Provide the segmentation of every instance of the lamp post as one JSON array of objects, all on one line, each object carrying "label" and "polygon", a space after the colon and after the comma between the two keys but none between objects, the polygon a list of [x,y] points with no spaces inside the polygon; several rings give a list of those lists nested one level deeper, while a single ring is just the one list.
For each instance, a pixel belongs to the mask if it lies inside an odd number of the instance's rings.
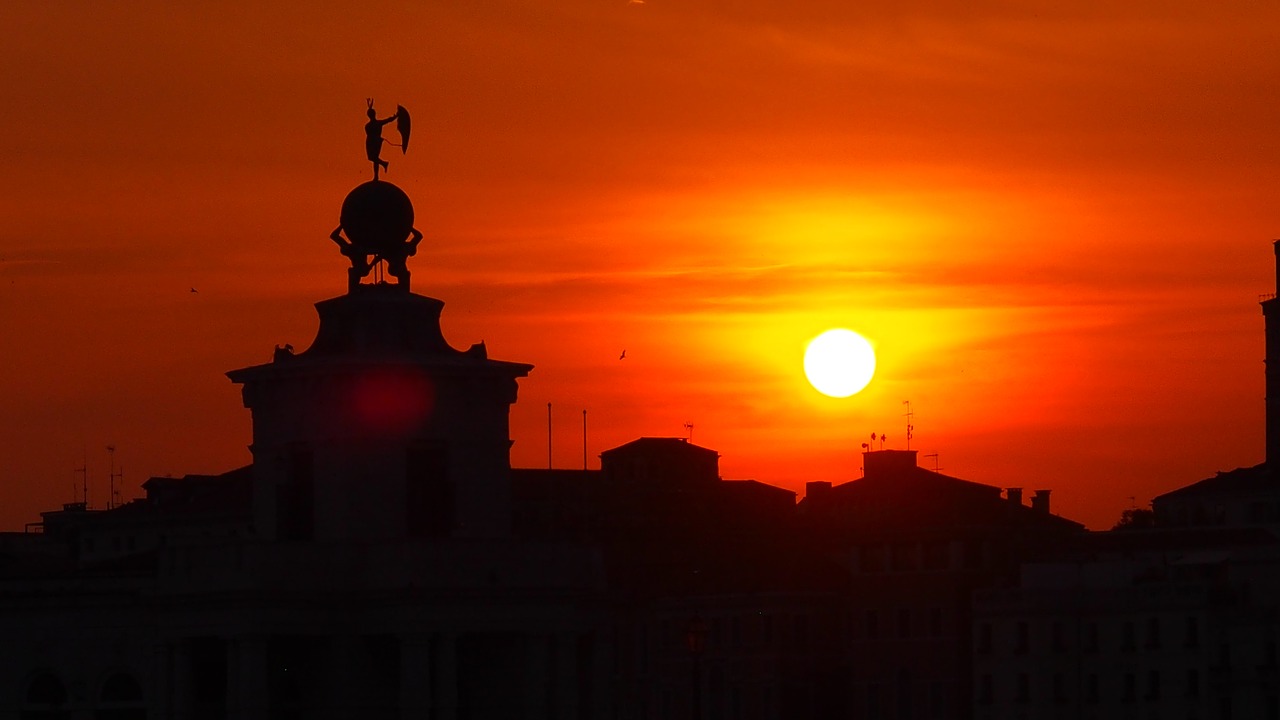
[{"label": "lamp post", "polygon": [[705,649],[707,632],[707,624],[696,611],[686,630],[686,645],[691,657],[691,694],[692,720],[701,720],[702,715],[701,706],[701,657]]}]

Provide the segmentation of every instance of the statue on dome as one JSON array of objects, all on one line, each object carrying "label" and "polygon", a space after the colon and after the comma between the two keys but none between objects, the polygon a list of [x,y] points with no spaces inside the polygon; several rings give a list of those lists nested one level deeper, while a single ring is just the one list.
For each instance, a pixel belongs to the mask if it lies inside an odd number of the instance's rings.
[{"label": "statue on dome", "polygon": [[[372,162],[375,181],[379,179],[379,170],[387,170],[390,164],[379,156],[384,143],[395,145],[402,149],[402,154],[407,153],[411,126],[411,120],[406,108],[398,105],[395,113],[384,119],[378,119],[375,111],[373,98],[367,98],[367,115],[369,119],[365,126],[366,139],[365,143],[368,160]],[[398,133],[401,139],[401,143],[390,143],[382,138],[382,127],[396,120]]]},{"label": "statue on dome", "polygon": [[[379,179],[379,170],[385,170],[389,164],[380,158],[381,145],[386,142],[381,136],[382,127],[395,119],[401,140],[398,146],[407,151],[410,129],[409,115],[403,106],[397,106],[396,113],[385,119],[378,119],[372,101],[371,97],[367,100],[369,121],[365,125],[367,154],[374,167],[374,179],[358,186],[349,193],[342,203],[339,226],[329,235],[352,264],[348,271],[348,291],[355,292],[363,279],[385,262],[387,273],[397,280],[395,287],[408,292],[410,276],[406,260],[415,254],[424,235],[414,226],[414,211],[410,199],[398,186]],[[375,274],[375,280],[381,285],[380,274]]]},{"label": "statue on dome", "polygon": [[416,228],[410,227],[411,240],[401,241],[400,245],[382,244],[376,249],[359,244],[343,236],[344,225],[340,225],[331,233],[330,238],[339,246],[341,254],[350,260],[351,266],[348,270],[348,292],[355,292],[361,280],[372,272],[378,262],[385,261],[387,265],[387,273],[396,279],[398,287],[409,290],[410,273],[407,267],[407,258],[416,255],[418,246],[423,238],[423,234]]}]

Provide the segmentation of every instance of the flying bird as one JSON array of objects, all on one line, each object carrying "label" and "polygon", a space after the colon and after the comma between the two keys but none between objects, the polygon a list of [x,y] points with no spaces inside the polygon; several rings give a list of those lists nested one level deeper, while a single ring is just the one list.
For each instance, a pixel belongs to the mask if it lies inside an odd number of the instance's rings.
[{"label": "flying bird", "polygon": [[621,359],[625,359],[626,355],[626,350],[624,349],[621,354],[619,358],[621,361]]},{"label": "flying bird", "polygon": [[196,288],[192,287],[191,289],[190,287],[190,293],[198,293],[198,291]]}]

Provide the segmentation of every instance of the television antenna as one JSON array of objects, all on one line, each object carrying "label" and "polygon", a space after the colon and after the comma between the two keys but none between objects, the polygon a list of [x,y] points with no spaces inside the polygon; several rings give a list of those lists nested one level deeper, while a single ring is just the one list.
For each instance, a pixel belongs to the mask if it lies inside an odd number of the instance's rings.
[{"label": "television antenna", "polygon": [[113,444],[106,447],[109,455],[109,496],[107,506],[108,511],[119,505],[120,487],[116,481],[123,479],[123,472],[122,468],[117,469],[114,463],[114,456],[116,448]]},{"label": "television antenna", "polygon": [[926,458],[934,458],[934,466],[933,471],[937,474],[940,470],[938,464],[938,460],[939,456],[938,453],[931,453],[924,456]]},{"label": "television antenna", "polygon": [[[82,463],[79,468],[75,468],[75,473],[80,476],[81,484],[81,501],[87,510],[88,506],[88,496],[87,450],[82,450]],[[73,500],[75,495],[73,484]]]},{"label": "television antenna", "polygon": [[906,419],[906,449],[910,451],[910,446],[913,435],[914,426],[913,425],[913,412],[911,408],[910,400],[904,400],[903,405],[907,406],[907,411],[904,416]]}]

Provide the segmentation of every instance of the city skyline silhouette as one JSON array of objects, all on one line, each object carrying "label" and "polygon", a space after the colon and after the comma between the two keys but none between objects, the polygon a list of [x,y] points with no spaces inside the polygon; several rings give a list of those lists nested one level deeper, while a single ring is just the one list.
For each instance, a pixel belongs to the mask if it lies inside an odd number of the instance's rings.
[{"label": "city skyline silhouette", "polygon": [[[514,1],[479,7],[264,8],[238,14],[127,3],[77,12],[47,6],[13,11],[19,40],[7,48],[16,112],[5,117],[7,226],[0,232],[0,323],[6,328],[0,531],[0,713],[28,720],[289,720],[338,718],[712,720],[1280,717],[1280,493],[1274,474],[1280,451],[1280,240],[1272,243],[1280,105],[1258,87],[1280,70],[1272,35],[1280,10],[975,8],[733,5],[574,1],[553,7]],[[836,327],[871,383],[850,395],[808,341]]]}]

